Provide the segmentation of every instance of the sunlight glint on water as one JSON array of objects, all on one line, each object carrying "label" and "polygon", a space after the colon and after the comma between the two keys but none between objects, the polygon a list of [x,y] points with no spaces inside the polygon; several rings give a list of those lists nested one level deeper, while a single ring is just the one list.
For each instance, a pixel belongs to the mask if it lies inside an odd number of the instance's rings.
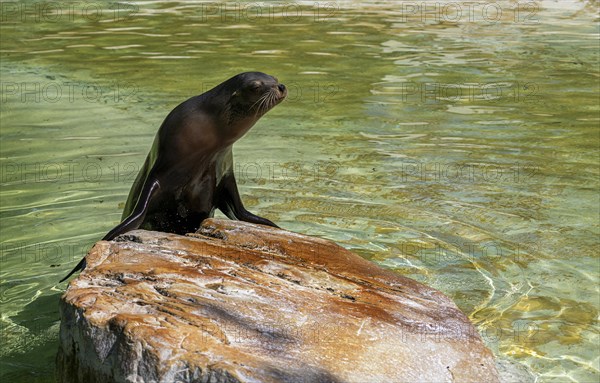
[{"label": "sunlight glint on water", "polygon": [[595,8],[585,2],[494,2],[503,11],[501,17],[474,13],[471,19],[450,13],[425,16],[395,2],[345,2],[331,3],[296,3],[295,13],[280,3],[265,7],[261,17],[239,2],[224,10],[209,7],[214,3],[140,2],[137,9],[105,10],[95,20],[76,8],[69,18],[49,19],[4,8],[2,17],[1,226],[2,380],[52,382],[58,330],[58,299],[65,286],[56,284],[92,244],[118,222],[127,193],[163,118],[175,105],[241,71],[260,70],[277,76],[290,90],[289,99],[269,113],[235,148],[236,174],[246,207],[290,230],[332,239],[366,258],[445,292],[469,315],[499,359],[543,381],[594,381],[598,379],[598,95],[598,23]]}]

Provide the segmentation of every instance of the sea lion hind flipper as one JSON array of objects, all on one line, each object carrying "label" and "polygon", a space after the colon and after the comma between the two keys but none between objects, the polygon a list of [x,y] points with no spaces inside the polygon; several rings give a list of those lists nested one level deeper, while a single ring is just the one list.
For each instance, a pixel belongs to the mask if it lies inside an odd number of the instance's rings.
[{"label": "sea lion hind flipper", "polygon": [[230,173],[224,177],[221,184],[222,186],[222,194],[218,205],[217,206],[228,218],[242,221],[270,226],[277,228],[280,228],[275,223],[265,218],[253,214],[245,209],[242,202],[233,173]]},{"label": "sea lion hind flipper", "polygon": [[61,283],[66,280],[74,273],[78,271],[80,271],[84,269],[86,265],[86,260],[87,259],[83,258],[68,275],[59,281],[59,283]]},{"label": "sea lion hind flipper", "polygon": [[[118,225],[109,232],[102,240],[110,240],[119,235],[132,230],[139,228],[146,214],[151,198],[158,190],[160,186],[157,179],[153,179],[152,181],[145,184],[141,194],[132,213]],[[73,274],[78,271],[82,271],[86,266],[85,256],[67,276],[60,280],[59,283],[61,283],[67,279]]]},{"label": "sea lion hind flipper", "polygon": [[147,213],[150,202],[152,198],[160,188],[158,180],[150,177],[144,185],[136,204],[131,214],[118,225],[106,234],[101,240],[111,240],[117,236],[140,227]]}]

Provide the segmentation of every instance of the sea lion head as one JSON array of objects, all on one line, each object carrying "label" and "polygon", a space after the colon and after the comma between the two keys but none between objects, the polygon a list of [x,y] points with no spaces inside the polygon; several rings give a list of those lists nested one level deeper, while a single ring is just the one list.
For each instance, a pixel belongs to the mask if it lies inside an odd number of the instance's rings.
[{"label": "sea lion head", "polygon": [[234,88],[229,101],[231,108],[238,117],[252,117],[259,118],[286,98],[287,92],[285,85],[278,82],[277,78],[261,72],[245,72],[237,75],[230,80]]}]

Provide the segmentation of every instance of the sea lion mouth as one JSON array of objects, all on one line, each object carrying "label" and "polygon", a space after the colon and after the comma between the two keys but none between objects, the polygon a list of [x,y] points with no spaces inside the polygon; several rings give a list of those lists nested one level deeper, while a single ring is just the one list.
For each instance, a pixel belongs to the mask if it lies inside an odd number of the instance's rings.
[{"label": "sea lion mouth", "polygon": [[270,88],[260,96],[258,100],[252,105],[250,109],[254,109],[257,116],[262,116],[271,109],[285,99],[287,95],[287,89],[284,84],[278,84]]}]

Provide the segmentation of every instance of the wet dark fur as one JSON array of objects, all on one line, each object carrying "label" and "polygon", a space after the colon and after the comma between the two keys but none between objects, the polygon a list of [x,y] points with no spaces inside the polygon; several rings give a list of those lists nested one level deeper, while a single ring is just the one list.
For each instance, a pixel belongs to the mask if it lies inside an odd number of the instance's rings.
[{"label": "wet dark fur", "polygon": [[[260,117],[285,98],[287,91],[274,77],[258,72],[246,72],[233,77],[205,93],[191,98],[179,105],[169,113],[159,129],[151,150],[130,191],[121,222],[102,239],[110,240],[119,235],[138,228],[183,234],[196,231],[203,219],[213,216],[215,209],[220,209],[228,218],[277,227],[272,221],[247,212],[241,201],[233,172],[232,145],[248,131]],[[85,269],[85,257],[62,281],[77,271]]]}]

